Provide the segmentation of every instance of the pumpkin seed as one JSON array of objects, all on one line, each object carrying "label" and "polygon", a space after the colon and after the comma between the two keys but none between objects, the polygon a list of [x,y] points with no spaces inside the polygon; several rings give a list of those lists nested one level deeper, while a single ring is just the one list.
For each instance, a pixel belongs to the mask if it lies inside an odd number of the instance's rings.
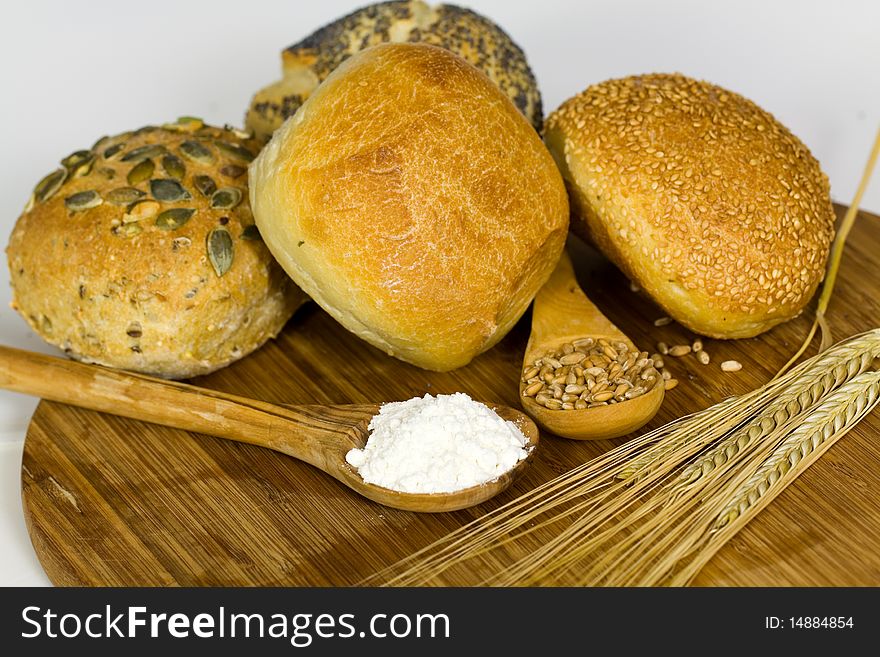
[{"label": "pumpkin seed", "polygon": [[106,159],[111,159],[116,155],[120,153],[125,146],[125,142],[122,142],[109,147],[104,151],[103,156]]},{"label": "pumpkin seed", "polygon": [[97,172],[103,176],[108,180],[111,180],[115,178],[116,173],[114,169],[109,167],[101,167],[97,169]]},{"label": "pumpkin seed", "polygon": [[157,144],[151,144],[136,148],[124,155],[120,160],[124,162],[134,162],[149,158],[157,157],[166,152],[166,148],[164,146]]},{"label": "pumpkin seed", "polygon": [[172,154],[167,154],[162,159],[162,164],[163,168],[170,177],[180,180],[184,178],[186,171],[185,165],[181,159]]},{"label": "pumpkin seed", "polygon": [[167,202],[172,202],[188,200],[192,198],[191,194],[186,190],[182,186],[178,181],[171,179],[154,179],[150,181],[150,190],[153,197],[157,200]]},{"label": "pumpkin seed", "polygon": [[136,185],[150,179],[155,171],[155,165],[152,159],[145,159],[141,161],[130,170],[127,176],[127,180],[130,185]]},{"label": "pumpkin seed", "polygon": [[193,177],[193,183],[198,191],[205,197],[211,197],[217,189],[216,183],[214,182],[212,178],[206,175],[197,175]]},{"label": "pumpkin seed", "polygon": [[99,194],[93,190],[89,190],[77,193],[70,196],[65,199],[65,204],[67,208],[73,212],[78,212],[87,210],[98,206],[102,204],[103,200]]},{"label": "pumpkin seed", "polygon": [[143,334],[142,327],[140,323],[136,321],[131,322],[126,330],[126,334],[130,337],[135,338],[140,338]]},{"label": "pumpkin seed", "polygon": [[87,175],[91,170],[95,160],[94,152],[87,150],[81,150],[73,153],[60,162],[68,171],[68,178],[72,178]]},{"label": "pumpkin seed", "polygon": [[180,146],[181,152],[187,157],[202,164],[212,164],[215,160],[215,156],[212,151],[202,144],[196,141],[189,140],[184,142]]},{"label": "pumpkin seed", "polygon": [[106,196],[106,201],[116,205],[127,205],[138,200],[145,196],[145,192],[142,191],[133,187],[121,187],[110,191]]},{"label": "pumpkin seed", "polygon": [[98,151],[104,144],[110,140],[109,136],[106,135],[99,138],[93,145],[90,150],[94,153]]},{"label": "pumpkin seed", "polygon": [[200,129],[204,126],[204,122],[199,117],[184,116],[180,116],[175,123],[167,123],[162,126],[165,129],[180,132],[194,132]]},{"label": "pumpkin seed", "polygon": [[220,173],[225,176],[229,178],[235,179],[240,177],[247,172],[247,168],[237,165],[233,164],[229,164],[220,168]]},{"label": "pumpkin seed", "polygon": [[211,198],[211,207],[215,209],[233,209],[241,202],[243,195],[240,189],[233,187],[224,187],[216,191]]},{"label": "pumpkin seed", "polygon": [[195,209],[187,208],[174,208],[166,210],[159,214],[155,222],[157,227],[163,230],[174,230],[178,229],[188,222],[195,212]]},{"label": "pumpkin seed", "polygon": [[71,166],[92,156],[93,156],[92,150],[82,149],[74,152],[61,160],[61,164],[67,167]]},{"label": "pumpkin seed", "polygon": [[42,203],[51,198],[60,188],[67,178],[67,173],[66,169],[58,169],[44,177],[36,186],[34,190],[34,195],[36,202]]},{"label": "pumpkin seed", "polygon": [[229,232],[224,228],[215,228],[207,235],[207,247],[208,257],[218,277],[222,277],[230,268],[233,260],[233,243]]},{"label": "pumpkin seed", "polygon": [[134,202],[128,206],[126,213],[122,218],[123,223],[131,223],[143,220],[153,216],[162,208],[158,202],[150,200],[141,200]]},{"label": "pumpkin seed", "polygon": [[246,162],[250,162],[255,158],[255,154],[243,146],[222,140],[215,140],[215,145],[227,154],[235,158]]},{"label": "pumpkin seed", "polygon": [[262,237],[256,224],[253,224],[246,227],[242,232],[240,237],[244,240],[251,241],[262,241]]}]

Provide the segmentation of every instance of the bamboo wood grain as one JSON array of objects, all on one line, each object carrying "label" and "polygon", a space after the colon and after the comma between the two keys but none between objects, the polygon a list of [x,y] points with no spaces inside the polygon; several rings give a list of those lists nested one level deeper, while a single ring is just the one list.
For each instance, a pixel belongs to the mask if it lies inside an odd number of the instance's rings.
[{"label": "bamboo wood grain", "polygon": [[[40,404],[29,429],[22,464],[22,494],[25,516],[37,554],[53,583],[89,585],[351,585],[484,513],[622,442],[559,440],[545,433],[530,467],[504,493],[477,507],[451,513],[425,515],[388,509],[355,495],[313,467],[268,450],[46,401]],[[697,585],[880,585],[880,414],[875,412],[830,450],[719,552],[697,578]],[[276,404],[355,404],[458,391],[511,406],[519,404],[517,384],[529,330],[528,316],[497,346],[457,372],[431,373],[398,362],[352,337],[313,305],[300,310],[277,340],[237,364],[194,382],[198,385]],[[703,340],[713,362],[704,367],[694,358],[668,359],[667,366],[681,383],[669,393],[649,429],[766,382],[797,348],[811,321],[806,315],[757,338],[732,342]],[[828,316],[835,340],[880,325],[877,273],[880,269],[880,218],[862,213],[850,237]],[[623,275],[574,240],[570,245],[582,287],[606,316],[638,345],[687,342],[690,333],[675,324],[656,329],[651,322],[664,313],[645,297],[631,292]],[[522,543],[475,563],[471,572],[447,583],[468,586],[546,541],[548,529],[541,529]],[[724,375],[717,365],[728,358],[741,361],[742,371]]]}]

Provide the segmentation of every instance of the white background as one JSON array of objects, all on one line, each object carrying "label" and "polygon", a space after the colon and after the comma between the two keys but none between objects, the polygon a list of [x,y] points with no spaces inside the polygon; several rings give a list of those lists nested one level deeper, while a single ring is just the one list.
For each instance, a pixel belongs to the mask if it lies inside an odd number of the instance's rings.
[{"label": "white background", "polygon": [[[90,146],[99,137],[190,114],[215,123],[240,123],[253,91],[278,78],[280,49],[363,3],[340,0],[150,1],[7,1],[0,19],[0,172],[0,242],[4,243],[34,184],[71,151]],[[676,71],[711,81],[748,96],[773,113],[808,145],[830,176],[834,200],[847,203],[854,191],[880,118],[880,3],[875,0],[707,2],[664,1],[596,2],[470,0],[467,5],[499,23],[524,48],[541,87],[546,112],[588,85],[611,77],[654,71]],[[0,584],[39,584],[47,582],[30,548],[20,508],[19,467],[23,434],[36,401],[0,391]],[[8,272],[0,266],[0,344],[50,352],[9,308]],[[880,184],[873,184],[862,206],[880,214]]]}]

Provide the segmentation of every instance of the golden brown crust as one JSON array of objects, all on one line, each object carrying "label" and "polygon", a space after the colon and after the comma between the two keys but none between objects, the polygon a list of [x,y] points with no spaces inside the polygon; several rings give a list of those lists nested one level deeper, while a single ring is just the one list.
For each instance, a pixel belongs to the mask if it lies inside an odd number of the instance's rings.
[{"label": "golden brown crust", "polygon": [[[75,153],[59,171],[67,180],[53,193],[42,184],[15,226],[7,250],[13,290],[13,305],[44,340],[61,348],[77,359],[172,378],[182,378],[208,373],[253,351],[279,330],[305,297],[278,267],[256,232],[248,200],[246,166],[261,144],[234,131],[203,126],[200,121],[186,121],[163,128],[151,127],[99,141],[92,149]],[[206,175],[222,192],[212,196],[208,181]],[[238,193],[242,200],[231,208]]]},{"label": "golden brown crust", "polygon": [[246,118],[246,125],[261,137],[268,138],[288,117],[292,115],[317,86],[350,55],[372,46],[389,42],[422,42],[451,50],[484,72],[510,98],[536,129],[540,129],[543,121],[541,99],[535,79],[522,51],[502,29],[486,18],[469,10],[452,5],[430,6],[420,0],[404,0],[376,3],[357,10],[321,28],[282,53],[284,77],[256,93]]},{"label": "golden brown crust", "polygon": [[540,138],[505,95],[474,67],[446,50],[422,44],[384,44],[359,53],[338,68],[270,142],[250,168],[251,196],[257,222],[269,248],[295,281],[348,329],[394,356],[428,369],[447,370],[462,366],[503,337],[550,274],[562,250],[568,225],[568,203],[561,177]]},{"label": "golden brown crust", "polygon": [[771,115],[738,94],[679,75],[654,74],[608,81],[593,86],[566,102],[548,118],[544,139],[556,159],[571,192],[575,230],[592,241],[679,322],[698,333],[719,338],[751,337],[797,315],[810,299],[822,277],[835,222],[828,181],[808,149]]}]

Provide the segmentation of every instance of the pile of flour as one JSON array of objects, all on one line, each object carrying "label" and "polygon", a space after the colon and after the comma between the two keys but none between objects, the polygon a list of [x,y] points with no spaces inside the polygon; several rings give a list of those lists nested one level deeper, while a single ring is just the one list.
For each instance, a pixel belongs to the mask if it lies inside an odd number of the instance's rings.
[{"label": "pile of flour", "polygon": [[416,397],[406,401],[385,404],[369,423],[370,436],[364,449],[351,449],[346,456],[347,462],[355,468],[366,482],[402,492],[417,493],[452,492],[494,480],[511,469],[527,455],[527,439],[513,422],[505,421],[486,405],[474,401],[463,392],[450,395]]}]

